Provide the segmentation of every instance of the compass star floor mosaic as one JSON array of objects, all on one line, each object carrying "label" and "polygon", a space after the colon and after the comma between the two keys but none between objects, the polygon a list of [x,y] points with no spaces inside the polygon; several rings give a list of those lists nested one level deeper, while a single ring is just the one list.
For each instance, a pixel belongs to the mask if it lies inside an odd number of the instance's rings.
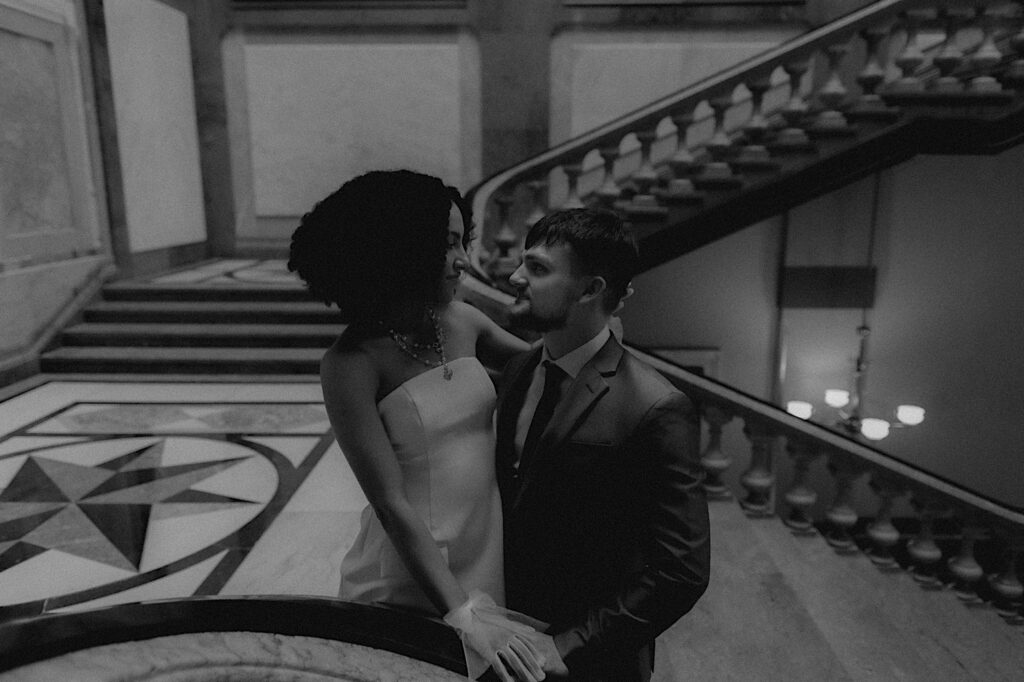
[{"label": "compass star floor mosaic", "polygon": [[202,595],[297,594],[335,596],[341,559],[354,537],[365,500],[333,439],[317,382],[105,381],[48,380],[0,403],[0,619],[145,600]]}]

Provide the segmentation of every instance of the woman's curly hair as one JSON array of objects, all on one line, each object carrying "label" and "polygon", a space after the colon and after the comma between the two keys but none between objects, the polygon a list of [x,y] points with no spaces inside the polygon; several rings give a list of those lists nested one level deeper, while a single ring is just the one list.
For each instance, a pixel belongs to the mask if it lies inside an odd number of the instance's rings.
[{"label": "woman's curly hair", "polygon": [[425,305],[435,302],[445,268],[449,216],[452,204],[456,204],[462,214],[467,235],[472,225],[469,207],[456,188],[447,186],[438,178],[408,170],[370,171],[348,181],[305,214],[292,236],[288,268],[302,278],[313,296],[339,308],[343,322],[378,319],[391,304],[400,301],[420,301]]}]

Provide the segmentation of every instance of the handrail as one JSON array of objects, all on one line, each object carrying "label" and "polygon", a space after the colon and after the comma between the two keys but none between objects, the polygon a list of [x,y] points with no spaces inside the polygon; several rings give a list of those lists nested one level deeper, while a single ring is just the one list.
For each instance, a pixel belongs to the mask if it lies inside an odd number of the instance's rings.
[{"label": "handrail", "polygon": [[629,344],[624,344],[631,352],[651,365],[692,398],[726,406],[729,412],[769,423],[773,431],[791,438],[797,438],[823,449],[840,450],[913,484],[925,487],[963,505],[982,511],[1010,524],[1024,527],[1024,511],[972,491],[900,460],[886,453],[843,436],[827,428],[791,415],[784,410],[726,385],[688,371],[671,362]]},{"label": "handrail", "polygon": [[787,41],[776,47],[740,62],[735,65],[655,101],[494,174],[468,190],[467,195],[472,199],[473,213],[482,221],[487,203],[494,191],[507,184],[546,167],[554,167],[573,157],[581,147],[592,149],[607,143],[618,144],[622,137],[636,129],[637,125],[649,119],[657,120],[690,101],[695,104],[725,90],[731,93],[732,89],[749,78],[752,72],[762,71],[767,75],[783,64],[810,54],[822,46],[831,43],[836,35],[850,35],[857,30],[873,24],[879,17],[913,9],[934,6],[933,0],[883,0],[850,13],[846,16]]}]

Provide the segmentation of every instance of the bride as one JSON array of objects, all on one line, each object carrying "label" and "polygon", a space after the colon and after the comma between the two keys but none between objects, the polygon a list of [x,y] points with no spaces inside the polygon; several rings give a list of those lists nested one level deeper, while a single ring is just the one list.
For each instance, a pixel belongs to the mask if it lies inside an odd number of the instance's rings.
[{"label": "bride", "polygon": [[307,213],[292,236],[289,269],[298,273],[314,296],[337,306],[347,327],[321,361],[321,382],[328,415],[339,444],[370,504],[362,513],[360,531],[341,568],[340,597],[352,601],[396,604],[441,615],[458,631],[465,648],[470,676],[476,678],[489,664],[502,680],[543,680],[540,657],[529,636],[542,625],[504,609],[501,505],[495,476],[492,419],[495,402],[494,386],[479,357],[496,368],[529,344],[501,328],[480,311],[452,298],[467,264],[466,248],[472,238],[470,209],[457,190],[436,178],[406,170],[371,172],[348,181]]}]

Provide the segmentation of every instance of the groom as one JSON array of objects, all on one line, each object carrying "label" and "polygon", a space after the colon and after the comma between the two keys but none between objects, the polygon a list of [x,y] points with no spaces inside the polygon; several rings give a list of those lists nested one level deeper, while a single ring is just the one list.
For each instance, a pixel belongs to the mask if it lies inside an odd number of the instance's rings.
[{"label": "groom", "polygon": [[689,611],[707,588],[709,571],[709,523],[698,452],[699,417],[692,403],[653,369],[625,351],[609,330],[610,316],[619,306],[639,265],[635,242],[614,213],[596,209],[571,209],[552,213],[535,224],[526,238],[523,262],[509,279],[519,294],[513,309],[520,322],[542,333],[543,345],[511,361],[503,374],[497,414],[497,469],[504,510],[506,605],[551,624],[547,634],[538,637],[549,679],[628,682],[651,679],[654,638]]}]

